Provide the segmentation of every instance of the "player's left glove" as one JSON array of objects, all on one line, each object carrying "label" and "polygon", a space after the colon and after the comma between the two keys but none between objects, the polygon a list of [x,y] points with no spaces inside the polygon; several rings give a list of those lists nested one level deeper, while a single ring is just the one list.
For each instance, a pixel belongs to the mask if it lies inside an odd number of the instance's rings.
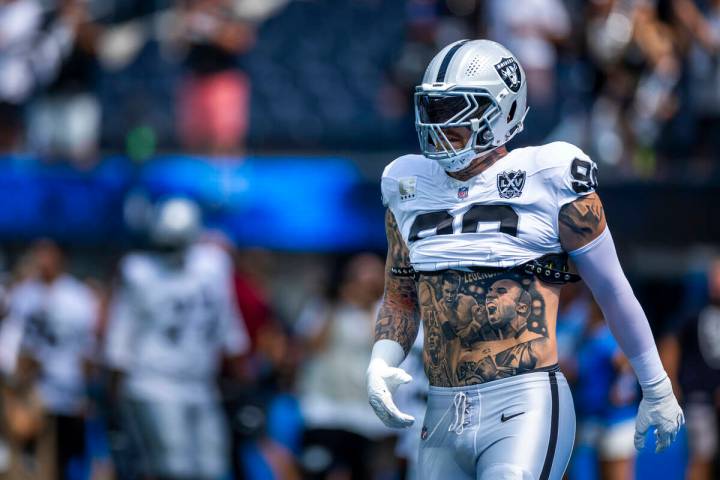
[{"label": "player's left glove", "polygon": [[636,421],[636,429],[634,439],[635,447],[639,450],[645,447],[645,435],[650,426],[655,427],[656,447],[656,453],[663,451],[674,441],[679,430],[685,422],[683,412],[674,395],[670,379],[666,375],[664,379],[651,385],[642,386],[643,398],[640,404]]},{"label": "player's left glove", "polygon": [[415,422],[415,418],[402,412],[398,409],[393,400],[392,395],[399,385],[410,382],[413,378],[406,372],[400,368],[389,366],[386,361],[381,358],[373,358],[370,363],[367,370],[367,387],[369,403],[374,410],[376,414],[385,425],[392,428],[407,428]]}]

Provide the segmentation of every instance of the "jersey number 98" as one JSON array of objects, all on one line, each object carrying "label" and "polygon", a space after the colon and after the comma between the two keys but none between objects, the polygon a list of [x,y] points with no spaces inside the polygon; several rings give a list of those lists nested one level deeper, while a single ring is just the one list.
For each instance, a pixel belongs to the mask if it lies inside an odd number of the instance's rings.
[{"label": "jersey number 98", "polygon": [[[461,216],[462,233],[476,233],[480,223],[499,223],[499,232],[517,237],[518,223],[518,215],[510,205],[497,205],[475,204]],[[447,211],[436,211],[418,215],[412,224],[408,240],[412,242],[435,235],[448,235],[453,234],[453,225],[455,218]]]}]

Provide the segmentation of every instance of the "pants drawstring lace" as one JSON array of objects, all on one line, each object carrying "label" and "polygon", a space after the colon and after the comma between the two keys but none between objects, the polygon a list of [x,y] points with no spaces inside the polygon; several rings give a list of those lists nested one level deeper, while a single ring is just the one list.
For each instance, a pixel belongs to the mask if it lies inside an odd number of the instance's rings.
[{"label": "pants drawstring lace", "polygon": [[458,435],[462,434],[466,425],[466,417],[469,413],[470,407],[467,401],[467,395],[463,392],[457,392],[454,398],[455,416],[454,420],[448,428],[448,431],[453,431]]}]

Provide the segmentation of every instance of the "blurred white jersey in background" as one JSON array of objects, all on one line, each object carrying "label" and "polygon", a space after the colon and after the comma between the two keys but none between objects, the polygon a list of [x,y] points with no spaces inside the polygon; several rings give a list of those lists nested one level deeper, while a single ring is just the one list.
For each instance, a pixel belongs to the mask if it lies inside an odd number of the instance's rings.
[{"label": "blurred white jersey in background", "polygon": [[4,354],[8,359],[4,368],[12,373],[17,357],[21,349],[35,358],[41,366],[40,392],[44,403],[50,412],[57,414],[76,415],[83,408],[85,396],[85,380],[83,363],[94,355],[96,329],[98,318],[98,302],[91,289],[66,273],[48,284],[35,279],[25,281],[11,291],[10,316],[6,321],[2,331]]},{"label": "blurred white jersey in background", "polygon": [[173,265],[161,254],[129,254],[121,263],[122,286],[113,301],[107,338],[106,357],[111,367],[125,374],[125,393],[132,397],[155,401],[216,402],[218,398],[215,382],[223,355],[232,356],[243,354],[249,347],[249,340],[232,292],[232,268],[230,256],[218,246],[203,243],[192,246],[185,252],[183,261]]}]

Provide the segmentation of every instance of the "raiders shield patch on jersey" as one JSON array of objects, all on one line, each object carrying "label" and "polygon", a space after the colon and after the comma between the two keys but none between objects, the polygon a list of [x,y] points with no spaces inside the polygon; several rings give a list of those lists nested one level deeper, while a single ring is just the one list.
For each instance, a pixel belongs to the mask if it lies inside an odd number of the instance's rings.
[{"label": "raiders shield patch on jersey", "polygon": [[494,65],[497,72],[508,88],[514,92],[518,92],[522,81],[520,68],[516,61],[512,58],[503,57],[500,62]]},{"label": "raiders shield patch on jersey", "polygon": [[505,171],[497,175],[497,185],[500,198],[510,199],[509,198],[519,197],[522,193],[526,177],[526,172],[521,170],[516,171]]}]

